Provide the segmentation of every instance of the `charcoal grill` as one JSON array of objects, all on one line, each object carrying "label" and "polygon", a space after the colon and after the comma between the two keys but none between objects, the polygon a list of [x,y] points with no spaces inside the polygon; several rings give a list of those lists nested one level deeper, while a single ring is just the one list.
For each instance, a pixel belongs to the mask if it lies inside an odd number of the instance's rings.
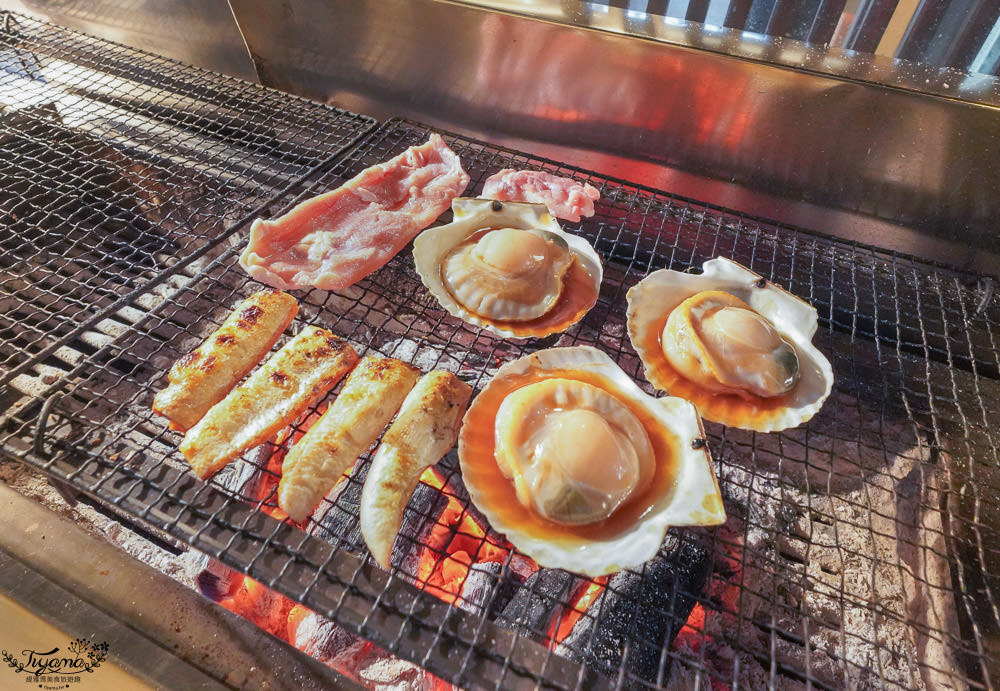
[{"label": "charcoal grill", "polygon": [[[649,687],[688,683],[732,687],[990,688],[997,663],[997,521],[989,506],[999,489],[996,414],[1000,407],[1000,307],[992,278],[757,218],[443,131],[470,174],[475,195],[488,175],[503,167],[542,169],[589,182],[602,192],[595,216],[569,228],[591,240],[605,261],[605,279],[596,308],[566,334],[518,344],[469,327],[446,314],[421,286],[407,251],[347,291],[299,291],[301,311],[285,338],[309,323],[328,327],[363,351],[403,358],[425,369],[444,368],[481,388],[501,363],[544,347],[585,344],[601,348],[650,391],[625,331],[625,291],[659,267],[694,271],[709,257],[728,255],[814,305],[820,316],[816,344],[830,358],[837,379],[830,401],[807,426],[765,435],[706,424],[730,520],[720,528],[670,530],[658,559],[599,582],[557,570],[523,570],[523,558],[487,527],[467,500],[453,451],[441,462],[436,482],[422,482],[406,514],[389,573],[374,566],[358,537],[357,498],[369,460],[366,455],[302,530],[277,520],[273,458],[288,448],[290,434],[246,455],[207,484],[193,478],[176,449],[180,438],[148,409],[171,363],[221,323],[234,303],[257,287],[235,263],[252,217],[275,215],[426,139],[432,128],[402,118],[381,123],[6,13],[0,35],[0,112],[3,318],[0,393],[6,406],[0,436],[2,455],[34,466],[62,485],[195,548],[446,680],[465,687]],[[447,566],[459,541],[474,566],[465,580],[480,583],[443,599],[426,576]],[[442,521],[445,503],[459,507],[458,520]]]}]

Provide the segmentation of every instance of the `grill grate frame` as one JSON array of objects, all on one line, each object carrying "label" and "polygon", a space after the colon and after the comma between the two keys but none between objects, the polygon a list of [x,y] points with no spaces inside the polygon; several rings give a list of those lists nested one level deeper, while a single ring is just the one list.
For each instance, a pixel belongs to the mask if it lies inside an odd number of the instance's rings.
[{"label": "grill grate frame", "polygon": [[[501,362],[550,345],[594,344],[613,355],[638,382],[645,382],[623,329],[625,290],[656,268],[688,269],[717,254],[731,256],[816,306],[821,318],[817,341],[839,375],[834,394],[818,417],[800,429],[765,436],[706,424],[733,523],[720,529],[671,531],[668,543],[711,550],[713,583],[735,586],[734,630],[720,634],[734,652],[760,664],[771,687],[799,681],[820,689],[856,685],[867,678],[888,689],[920,685],[930,671],[971,687],[991,687],[990,632],[1000,625],[993,572],[997,528],[988,513],[988,500],[998,490],[996,432],[990,428],[990,411],[1000,409],[1000,352],[995,335],[1000,309],[989,278],[767,222],[444,132],[473,178],[469,193],[478,191],[486,175],[505,166],[539,168],[589,181],[603,191],[597,217],[571,225],[593,241],[606,262],[605,285],[596,308],[567,334],[515,345],[466,326],[444,313],[419,286],[407,251],[353,289],[337,293],[302,291],[300,322],[322,324],[364,349],[454,371],[478,387]],[[374,567],[352,539],[357,513],[348,496],[366,470],[367,455],[336,498],[325,502],[326,515],[343,514],[337,533],[311,537],[268,516],[275,494],[249,495],[193,480],[175,450],[177,439],[147,408],[170,363],[221,322],[229,308],[254,285],[234,264],[237,248],[230,248],[190,276],[190,282],[147,301],[164,267],[152,267],[149,282],[118,300],[141,314],[135,322],[100,344],[32,404],[9,414],[0,436],[3,451],[194,546],[445,678],[468,685],[575,687],[664,684],[672,672],[727,685],[749,680],[720,671],[706,655],[707,628],[690,632],[698,646],[680,647],[637,638],[629,645],[660,651],[654,678],[635,678],[624,663],[612,680],[560,655],[544,630],[512,631],[420,591],[398,565],[389,575]],[[869,560],[877,569],[886,540],[951,563],[960,630],[924,629],[957,653],[959,668],[927,667],[890,641],[851,629],[849,614],[857,609],[911,631],[923,626],[876,600],[863,601],[841,581],[838,589],[812,579],[812,561],[837,553],[841,562]],[[417,123],[393,120],[301,175],[301,183],[275,193],[271,207],[320,192],[422,140],[431,130]],[[880,499],[902,500],[913,491],[916,510],[941,513],[942,523],[929,530],[933,545],[884,526],[894,517]],[[784,591],[798,587],[807,595],[830,597],[837,617],[831,623],[791,604]],[[447,495],[464,500],[453,452],[441,464]],[[710,591],[689,593],[709,614],[729,607]],[[937,587],[907,572],[910,564],[888,559],[888,567],[925,589]],[[828,629],[841,641],[830,653],[814,642],[815,631]],[[886,663],[901,654],[911,677],[892,678]],[[868,535],[872,552],[841,539],[848,529]],[[889,459],[904,460],[910,485],[900,485]],[[853,638],[869,654],[861,664],[846,652]],[[785,645],[802,651],[802,661],[782,657]],[[410,508],[407,523],[435,520]],[[773,605],[766,615],[751,606],[758,599]],[[886,461],[871,467],[862,461],[873,455]],[[824,654],[835,662],[832,673],[822,667]],[[563,596],[556,604],[565,610],[574,603]],[[509,579],[511,556],[499,580]],[[231,233],[246,237],[238,220]]]},{"label": "grill grate frame", "polygon": [[[81,325],[102,325],[104,335],[113,339],[129,321],[102,321],[153,282],[160,282],[226,240],[243,223],[305,176],[327,163],[374,126],[374,119],[284,94],[107,41],[93,38],[6,11],[0,19],[0,140],[0,211],[5,237],[0,246],[0,264],[3,268],[0,326],[10,347],[0,351],[0,383],[7,383],[81,334]],[[91,353],[95,344],[76,342],[76,348]]]}]

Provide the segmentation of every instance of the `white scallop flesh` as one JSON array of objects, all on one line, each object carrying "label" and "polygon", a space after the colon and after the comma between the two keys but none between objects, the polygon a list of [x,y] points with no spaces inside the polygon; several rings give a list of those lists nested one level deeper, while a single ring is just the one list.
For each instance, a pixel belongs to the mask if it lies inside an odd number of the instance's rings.
[{"label": "white scallop flesh", "polygon": [[[764,432],[780,431],[806,422],[820,410],[831,391],[835,378],[830,362],[811,341],[818,328],[818,316],[815,308],[740,264],[724,257],[716,257],[703,263],[701,274],[663,269],[652,273],[628,291],[628,328],[630,339],[643,363],[646,377],[658,389],[669,392],[674,386],[669,373],[658,365],[660,361],[675,374],[694,382],[698,408],[705,419],[732,426]],[[738,391],[705,383],[705,378],[692,375],[709,371],[707,366],[689,361],[689,367],[680,368],[666,351],[668,340],[664,325],[688,298],[708,292],[721,292],[736,298],[758,315],[794,350],[797,361],[797,378],[791,389],[775,398],[781,404],[763,409],[758,406],[736,406],[727,398],[714,395],[727,392],[739,395]],[[745,315],[727,312],[721,322],[711,327],[732,337],[738,331],[751,332],[750,343],[758,348],[769,339],[756,334],[761,324],[745,324],[739,328],[727,321],[731,315],[736,322],[745,320]],[[791,368],[791,362],[780,362],[785,356],[780,353],[771,359],[776,368],[774,380],[780,383]],[[685,343],[681,356],[700,350]],[[743,400],[748,400],[752,394],[744,388]],[[776,391],[778,384],[767,384],[765,388]],[[749,337],[739,336],[734,341]],[[732,351],[723,351],[728,357]]]},{"label": "white scallop flesh", "polygon": [[[504,364],[468,408],[460,435],[458,449],[463,481],[474,505],[481,510],[494,530],[504,535],[515,547],[544,567],[564,569],[595,577],[638,566],[657,554],[669,526],[718,525],[727,518],[699,413],[691,402],[674,396],[655,398],[644,392],[606,353],[589,346],[546,348]],[[543,517],[522,493],[532,488],[533,463],[543,469],[555,466],[554,475],[571,478],[555,484],[582,493],[598,486],[606,497],[595,502],[589,493],[582,504],[591,519],[610,514],[604,522],[569,525]],[[564,520],[577,516],[579,511],[555,511]],[[551,434],[537,431],[544,421],[553,422]],[[590,434],[596,416],[602,419],[603,428]],[[628,416],[604,411],[626,407]],[[630,495],[614,509],[610,508],[633,487]],[[609,395],[592,396],[591,386]],[[530,388],[546,381],[555,383],[538,389]],[[642,433],[633,432],[633,422],[642,428]],[[569,401],[585,402],[570,409]],[[638,467],[632,465],[631,445]],[[582,412],[566,416],[571,409]]]},{"label": "white scallop flesh", "polygon": [[699,339],[704,348],[703,357],[709,361],[702,363],[724,388],[745,391],[763,397],[775,397],[786,393],[794,387],[799,378],[799,364],[795,349],[768,320],[747,305],[724,304],[736,302],[735,298],[720,302],[704,292],[688,298],[685,302],[697,302],[688,309],[674,309],[664,327],[661,340],[665,357],[683,374],[686,367],[684,359],[677,356],[677,349],[697,349],[694,339]]},{"label": "white scallop flesh", "polygon": [[524,386],[505,398],[498,410],[495,429],[496,457],[502,472],[513,481],[519,501],[548,519],[566,525],[590,524],[608,518],[638,487],[643,486],[653,473],[654,455],[650,441],[641,423],[628,407],[607,391],[582,381],[554,378]]},{"label": "white scallop flesh", "polygon": [[[425,230],[414,240],[413,255],[416,270],[427,289],[450,314],[497,335],[512,338],[541,337],[564,331],[578,321],[596,302],[603,274],[600,257],[585,238],[565,232],[543,205],[459,197],[452,202],[454,222]],[[544,264],[549,269],[530,271],[538,253],[523,251],[516,242],[508,251],[511,229],[521,233],[529,231],[539,239],[545,239]],[[449,261],[455,261],[456,250],[476,244],[488,234],[485,245],[476,249],[480,271],[444,266]],[[504,285],[513,274],[521,274],[524,269],[534,279],[517,281],[524,289]],[[475,273],[474,281],[467,286],[459,277]],[[592,292],[590,302],[574,300]],[[488,293],[496,287],[502,293],[498,298]],[[560,312],[564,304],[575,307]]]},{"label": "white scallop flesh", "polygon": [[546,230],[525,230],[513,228],[501,228],[488,231],[457,247],[445,258],[441,268],[442,283],[458,303],[467,309],[485,318],[502,321],[528,321],[546,314],[557,303],[563,288],[563,279],[574,259],[564,239]]}]

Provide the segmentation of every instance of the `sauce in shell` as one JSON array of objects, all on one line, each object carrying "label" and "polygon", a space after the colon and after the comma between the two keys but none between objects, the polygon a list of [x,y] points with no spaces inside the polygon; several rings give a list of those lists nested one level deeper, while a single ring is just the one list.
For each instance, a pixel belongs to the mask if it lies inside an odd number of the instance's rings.
[{"label": "sauce in shell", "polygon": [[[636,523],[657,504],[670,494],[675,483],[676,451],[680,440],[657,421],[653,415],[627,396],[607,377],[584,370],[550,370],[534,369],[521,374],[511,374],[496,380],[475,399],[466,416],[459,444],[462,472],[468,485],[473,485],[479,489],[479,500],[489,504],[491,512],[497,515],[508,529],[518,529],[548,541],[569,544],[581,544],[614,538]],[[640,487],[609,517],[601,521],[583,525],[565,525],[545,518],[532,508],[523,506],[517,498],[513,482],[503,475],[495,459],[495,429],[497,412],[503,399],[514,391],[530,384],[552,378],[560,378],[580,381],[599,387],[613,395],[635,415],[647,433],[653,448],[655,463],[653,475],[645,487]]]},{"label": "sauce in shell", "polygon": [[745,426],[753,422],[759,422],[783,415],[791,393],[768,398],[746,392],[742,395],[730,393],[717,393],[706,389],[677,371],[663,353],[662,331],[671,312],[667,311],[662,317],[653,320],[639,337],[641,341],[635,347],[642,355],[646,377],[655,386],[671,395],[687,399],[694,404],[705,418],[733,426]]},{"label": "sauce in shell", "polygon": [[[562,290],[556,303],[544,314],[534,319],[522,321],[496,320],[478,314],[474,315],[481,323],[491,325],[511,332],[512,337],[518,338],[541,337],[563,331],[581,319],[595,304],[599,295],[599,284],[573,253],[572,261],[563,279]],[[481,237],[495,228],[487,227],[468,237],[459,247],[477,242]],[[464,304],[462,309],[469,310]]]}]

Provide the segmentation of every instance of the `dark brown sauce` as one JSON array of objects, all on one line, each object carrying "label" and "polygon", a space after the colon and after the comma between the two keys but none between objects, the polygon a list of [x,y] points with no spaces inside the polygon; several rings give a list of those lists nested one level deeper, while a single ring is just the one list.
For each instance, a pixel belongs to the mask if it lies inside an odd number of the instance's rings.
[{"label": "dark brown sauce", "polygon": [[[519,375],[510,375],[478,396],[469,411],[463,432],[462,468],[469,484],[474,484],[489,502],[492,513],[500,515],[507,529],[518,529],[553,542],[577,543],[582,539],[590,541],[612,539],[641,519],[675,482],[677,438],[657,421],[653,415],[628,398],[606,377],[589,372],[574,370],[545,370]],[[636,416],[646,431],[654,450],[655,467],[653,476],[646,487],[640,488],[613,514],[603,521],[579,526],[568,526],[547,519],[518,501],[512,481],[503,476],[495,460],[494,433],[498,408],[505,397],[512,392],[529,384],[552,378],[563,378],[591,384],[610,392]]]}]

